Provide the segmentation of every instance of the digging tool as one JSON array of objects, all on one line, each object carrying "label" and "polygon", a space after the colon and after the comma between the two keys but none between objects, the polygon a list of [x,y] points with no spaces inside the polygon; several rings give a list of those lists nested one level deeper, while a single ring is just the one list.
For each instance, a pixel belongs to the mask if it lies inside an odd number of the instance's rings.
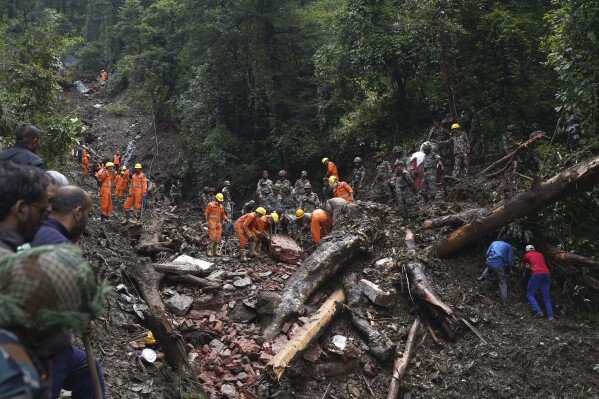
[{"label": "digging tool", "polygon": [[91,376],[94,390],[94,395],[96,399],[100,399],[103,398],[98,375],[98,371],[96,365],[90,338],[88,333],[84,333],[82,338],[83,340],[88,362],[88,367],[90,371]]}]

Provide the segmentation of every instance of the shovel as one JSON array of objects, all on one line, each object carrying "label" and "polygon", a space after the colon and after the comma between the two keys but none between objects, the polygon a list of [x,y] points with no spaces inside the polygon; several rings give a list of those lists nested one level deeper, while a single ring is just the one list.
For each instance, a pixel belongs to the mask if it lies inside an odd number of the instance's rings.
[{"label": "shovel", "polygon": [[95,399],[101,399],[103,398],[100,384],[98,375],[98,371],[96,368],[96,364],[90,339],[89,334],[83,334],[83,340],[88,362],[88,367],[90,371],[91,376],[94,390]]}]

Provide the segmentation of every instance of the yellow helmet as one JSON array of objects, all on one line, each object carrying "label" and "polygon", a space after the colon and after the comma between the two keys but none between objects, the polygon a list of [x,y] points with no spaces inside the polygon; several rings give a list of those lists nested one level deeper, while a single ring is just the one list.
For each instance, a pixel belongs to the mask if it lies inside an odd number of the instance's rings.
[{"label": "yellow helmet", "polygon": [[222,193],[218,193],[215,195],[216,199],[220,202],[223,202],[224,201],[224,197]]},{"label": "yellow helmet", "polygon": [[113,162],[107,162],[105,166],[108,167],[113,167],[115,166]]},{"label": "yellow helmet", "polygon": [[136,165],[135,163],[134,169],[142,169],[142,165],[138,163]]},{"label": "yellow helmet", "polygon": [[325,164],[325,161],[326,163],[329,159],[326,157],[322,159],[322,163]]},{"label": "yellow helmet", "polygon": [[334,185],[337,180],[337,177],[335,176],[330,176],[329,179],[329,183],[332,187]]},{"label": "yellow helmet", "polygon": [[303,218],[305,213],[304,210],[300,209],[298,209],[295,214],[297,219]]},{"label": "yellow helmet", "polygon": [[85,155],[88,157],[91,157],[91,155],[89,154]]},{"label": "yellow helmet", "polygon": [[261,207],[259,207],[256,209],[256,213],[258,213],[262,215],[263,217],[266,213],[266,212],[265,208]]},{"label": "yellow helmet", "polygon": [[459,124],[457,123],[453,123],[455,124],[452,124],[451,128],[452,130],[455,129],[459,129],[461,128]]},{"label": "yellow helmet", "polygon": [[271,217],[275,223],[278,223],[279,219],[279,215],[276,213],[274,212],[270,215]]}]

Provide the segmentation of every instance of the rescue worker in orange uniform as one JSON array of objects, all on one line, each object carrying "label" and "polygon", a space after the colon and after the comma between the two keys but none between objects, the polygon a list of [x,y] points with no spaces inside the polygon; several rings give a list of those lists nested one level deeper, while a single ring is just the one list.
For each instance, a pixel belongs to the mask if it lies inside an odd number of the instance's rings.
[{"label": "rescue worker in orange uniform", "polygon": [[122,223],[124,224],[128,223],[129,218],[128,214],[129,210],[132,206],[135,206],[135,210],[134,215],[131,221],[136,225],[139,221],[139,216],[142,205],[143,198],[147,193],[147,188],[148,182],[146,177],[142,172],[142,164],[135,164],[134,169],[134,173],[131,179],[129,190],[129,195],[124,204],[124,217]]},{"label": "rescue worker in orange uniform", "polygon": [[117,169],[115,164],[113,162],[113,165],[115,165],[110,172],[111,176],[112,189],[116,189],[117,179],[117,178],[119,174],[118,169]]},{"label": "rescue worker in orange uniform", "polygon": [[[256,242],[258,239],[258,225],[263,223],[257,219],[266,215],[266,210],[262,207],[258,207],[256,211],[243,215],[235,222],[234,229],[239,241],[240,249],[240,255],[241,261],[247,261],[248,259],[246,255],[246,247],[249,240],[250,243],[250,257],[256,256],[255,252]],[[264,221],[264,229],[266,226],[266,219]]]},{"label": "rescue worker in orange uniform", "polygon": [[339,179],[332,175],[329,179],[329,184],[333,189],[333,194],[334,198],[343,198],[346,202],[350,203],[354,201],[353,195],[353,191],[350,185],[345,182],[337,180]]},{"label": "rescue worker in orange uniform", "polygon": [[129,171],[126,167],[127,166],[123,166],[121,169],[120,176],[119,174],[120,181],[117,182],[117,186],[115,191],[115,195],[119,198],[121,198],[125,189],[126,189],[131,179]]},{"label": "rescue worker in orange uniform", "polygon": [[339,177],[337,168],[335,164],[327,158],[326,157],[322,159],[322,162],[327,168],[326,176],[329,177],[334,176],[337,178]]},{"label": "rescue worker in orange uniform", "polygon": [[99,192],[100,196],[100,204],[101,220],[108,220],[112,213],[112,200],[111,196],[112,180],[112,174],[114,171],[114,165],[111,161],[106,164],[106,169],[103,169],[97,172],[95,176],[100,184],[100,188]]},{"label": "rescue worker in orange uniform", "polygon": [[327,212],[321,209],[317,209],[311,213],[296,212],[296,219],[304,219],[310,223],[311,232],[314,243],[318,245],[322,238],[328,234],[332,227],[332,220]]},{"label": "rescue worker in orange uniform", "polygon": [[[82,156],[81,167],[82,165],[83,176],[88,176],[86,175],[90,172],[89,171],[90,154],[86,154],[85,156]],[[86,152],[85,148],[83,151]]]},{"label": "rescue worker in orange uniform", "polygon": [[222,202],[224,201],[224,197],[222,193],[219,193],[214,196],[216,200],[211,202],[207,205],[204,213],[208,227],[210,242],[208,243],[207,254],[209,257],[213,256],[213,251],[216,256],[221,256],[220,246],[222,231],[221,221],[228,222]]},{"label": "rescue worker in orange uniform", "polygon": [[117,151],[113,158],[113,162],[116,170],[119,170],[121,162],[121,158],[120,151]]},{"label": "rescue worker in orange uniform", "polygon": [[255,256],[261,256],[262,240],[264,236],[264,232],[269,224],[269,218],[275,225],[279,220],[279,215],[274,212],[269,215],[262,216],[256,220],[257,240],[251,243],[250,244],[250,255],[251,257],[252,245],[253,244]]},{"label": "rescue worker in orange uniform", "polygon": [[105,82],[107,78],[107,72],[104,70],[102,70],[100,74],[100,78],[102,82]]}]

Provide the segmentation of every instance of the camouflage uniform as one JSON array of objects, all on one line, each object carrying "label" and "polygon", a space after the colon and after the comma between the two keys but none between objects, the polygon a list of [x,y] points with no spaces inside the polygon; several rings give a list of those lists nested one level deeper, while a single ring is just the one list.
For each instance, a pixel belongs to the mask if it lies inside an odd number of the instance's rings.
[{"label": "camouflage uniform", "polygon": [[452,136],[449,141],[453,143],[454,162],[454,166],[452,175],[455,177],[460,175],[460,169],[463,165],[463,174],[467,176],[469,166],[468,155],[470,148],[470,144],[467,135],[465,131],[461,130]]},{"label": "camouflage uniform", "polygon": [[436,196],[437,189],[436,188],[436,181],[437,167],[441,161],[441,157],[437,154],[432,151],[425,155],[423,162],[424,175],[421,188],[421,192],[426,202],[430,202],[434,200]]},{"label": "camouflage uniform", "polygon": [[359,166],[355,167],[353,171],[353,177],[351,182],[351,186],[354,191],[354,198],[358,199],[357,198],[358,193],[361,191],[362,186],[364,177],[365,177],[366,171],[365,167],[362,165]]},{"label": "camouflage uniform", "polygon": [[502,136],[502,144],[505,154],[507,155],[511,153],[516,150],[515,140],[513,132],[516,128],[512,125],[509,125],[506,129]]},{"label": "camouflage uniform", "polygon": [[290,181],[286,179],[282,180],[283,179],[278,179],[275,184],[278,184],[281,188],[282,190],[284,186],[291,188],[290,189],[291,191],[292,187],[292,186]]},{"label": "camouflage uniform", "polygon": [[[445,170],[451,170],[453,166],[452,161],[452,146],[446,141],[451,138],[448,132],[444,127],[438,126],[434,126],[431,130],[430,134],[431,138],[436,144],[437,149],[438,150],[434,151],[439,153],[441,157],[443,165]],[[406,168],[408,165],[406,162]]]},{"label": "camouflage uniform", "polygon": [[310,184],[310,181],[308,179],[302,180],[301,178],[296,181],[295,186],[295,193],[299,201],[303,197],[304,197],[306,192],[305,191],[304,187],[306,184]]},{"label": "camouflage uniform", "polygon": [[282,203],[281,205],[282,198],[280,194],[273,191],[268,197],[267,196],[266,202],[268,209],[269,212],[273,212],[277,211],[282,210]]},{"label": "camouflage uniform", "polygon": [[221,192],[224,196],[224,200],[222,204],[228,219],[232,220],[233,209],[233,205],[231,195],[228,186],[224,186]]},{"label": "camouflage uniform", "polygon": [[408,171],[404,169],[403,172],[397,172],[394,174],[393,181],[395,188],[395,194],[396,202],[403,217],[414,218],[416,215],[417,189],[415,184]]},{"label": "camouflage uniform", "polygon": [[[529,145],[525,156],[524,163],[532,172],[536,173],[540,171],[540,161],[538,151],[539,139]],[[530,133],[529,140],[539,135],[546,135],[543,131],[538,130]]]},{"label": "camouflage uniform", "polygon": [[294,216],[296,211],[298,208],[298,202],[296,197],[294,193],[290,192],[286,193],[282,190],[281,201],[281,205],[284,212],[290,215]]},{"label": "camouflage uniform", "polygon": [[376,165],[375,180],[373,184],[373,189],[374,199],[382,203],[388,203],[389,199],[391,195],[390,190],[388,185],[390,181],[391,173],[391,167],[389,161],[383,161]]},{"label": "camouflage uniform", "polygon": [[268,197],[272,192],[273,183],[270,179],[266,179],[262,178],[258,181],[257,186],[257,193],[259,197],[259,202],[262,206],[266,204],[266,201]]},{"label": "camouflage uniform", "polygon": [[305,211],[304,212],[308,213],[312,213],[314,210],[320,206],[320,201],[317,194],[313,192],[309,193],[311,194],[305,196],[301,198],[300,203],[300,207],[298,207]]}]

